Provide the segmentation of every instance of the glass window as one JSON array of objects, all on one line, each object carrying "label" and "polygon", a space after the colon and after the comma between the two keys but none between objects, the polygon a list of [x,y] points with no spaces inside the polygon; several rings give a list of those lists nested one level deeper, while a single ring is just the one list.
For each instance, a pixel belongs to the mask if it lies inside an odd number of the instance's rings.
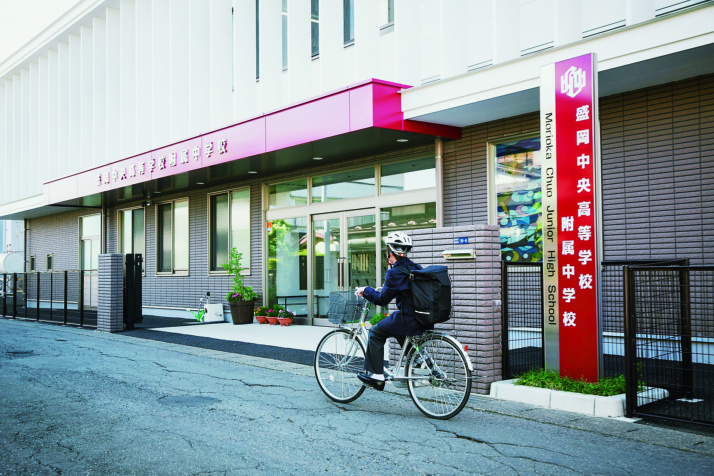
[{"label": "glass window", "polygon": [[269,187],[269,192],[268,203],[269,209],[296,206],[307,205],[307,179],[302,179],[271,185]]},{"label": "glass window", "polygon": [[381,208],[380,212],[381,226],[381,254],[382,270],[388,269],[386,258],[386,248],[384,241],[389,232],[398,231],[406,231],[425,228],[436,228],[436,202],[396,207]]},{"label": "glass window", "polygon": [[36,271],[36,257],[34,256],[30,256],[30,263],[29,267],[30,267],[29,271],[32,272]]},{"label": "glass window", "polygon": [[189,231],[188,200],[180,200],[158,205],[157,216],[157,272],[164,273],[187,273],[189,261]]},{"label": "glass window", "polygon": [[383,26],[388,25],[394,22],[394,0],[380,0],[380,7],[379,11],[380,17],[380,24]]},{"label": "glass window", "polygon": [[268,265],[267,270],[268,276],[267,305],[279,304],[287,307],[299,316],[307,316],[307,258],[307,222],[305,217],[272,221],[268,234]]},{"label": "glass window", "polygon": [[93,237],[99,237],[101,234],[101,215],[97,214],[98,215],[86,216],[80,218],[80,235],[82,239]]},{"label": "glass window", "polygon": [[344,45],[348,45],[354,42],[354,0],[343,0],[343,25],[344,41]]},{"label": "glass window", "polygon": [[380,194],[384,194],[435,187],[436,181],[435,158],[429,157],[385,165],[381,167]]},{"label": "glass window", "polygon": [[80,237],[80,257],[81,261],[80,266],[83,270],[98,270],[98,256],[100,252],[101,238],[101,214],[80,217],[79,227]]},{"label": "glass window", "polygon": [[52,254],[48,254],[46,258],[46,270],[49,271],[53,271],[53,256]]},{"label": "glass window", "polygon": [[375,191],[375,180],[374,167],[369,168],[315,177],[312,182],[312,201],[316,203],[342,199],[354,198],[374,195]]},{"label": "glass window", "polygon": [[288,13],[287,0],[282,0],[282,62],[283,70],[286,70],[288,66]]},{"label": "glass window", "polygon": [[137,209],[125,210],[119,211],[119,249],[122,254],[141,254],[145,261],[145,212],[143,208]]},{"label": "glass window", "polygon": [[223,271],[222,265],[227,262],[230,250],[235,247],[239,252],[243,253],[241,264],[244,268],[250,268],[250,203],[249,190],[245,189],[213,195],[210,198],[210,231],[209,236],[210,258],[210,271]]},{"label": "glass window", "polygon": [[255,4],[256,36],[256,43],[255,41],[256,47],[255,53],[256,59],[256,79],[259,79],[260,75],[259,64],[259,10],[259,0],[255,0]]},{"label": "glass window", "polygon": [[311,0],[311,33],[312,55],[314,57],[319,55],[319,0]]},{"label": "glass window", "polygon": [[496,152],[495,163],[496,215],[500,230],[501,254],[503,260],[511,261],[542,262],[542,209],[540,152],[540,137],[534,137],[495,144]]}]

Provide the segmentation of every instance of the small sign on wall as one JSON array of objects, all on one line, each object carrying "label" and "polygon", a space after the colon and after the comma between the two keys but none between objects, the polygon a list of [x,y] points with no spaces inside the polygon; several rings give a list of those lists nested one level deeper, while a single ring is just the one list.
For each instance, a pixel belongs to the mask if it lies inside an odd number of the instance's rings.
[{"label": "small sign on wall", "polygon": [[459,237],[454,239],[454,244],[468,244],[469,242],[469,238],[467,237]]}]

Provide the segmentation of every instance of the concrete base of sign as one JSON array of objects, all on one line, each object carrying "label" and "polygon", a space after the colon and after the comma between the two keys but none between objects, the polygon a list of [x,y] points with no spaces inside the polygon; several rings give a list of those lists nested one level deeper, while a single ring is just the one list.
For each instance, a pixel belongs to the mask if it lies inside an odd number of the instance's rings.
[{"label": "concrete base of sign", "polygon": [[[498,399],[514,401],[547,407],[560,410],[602,417],[625,417],[625,394],[607,397],[552,390],[513,384],[513,380],[492,382],[490,392],[490,396]],[[655,388],[646,388],[638,393],[638,406],[660,399],[666,398],[670,395],[667,390]]]}]

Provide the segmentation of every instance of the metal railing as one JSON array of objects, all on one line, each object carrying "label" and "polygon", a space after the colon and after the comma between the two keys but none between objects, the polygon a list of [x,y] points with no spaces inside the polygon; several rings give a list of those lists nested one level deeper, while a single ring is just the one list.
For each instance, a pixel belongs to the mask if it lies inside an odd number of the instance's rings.
[{"label": "metal railing", "polygon": [[[503,379],[508,379],[518,376],[530,370],[544,367],[543,316],[543,286],[542,263],[502,262]],[[627,265],[654,266],[675,266],[688,264],[688,259],[671,259],[669,260],[609,260],[601,262],[601,302],[603,359],[601,373],[602,377],[615,377],[625,374],[625,323],[623,267]]]},{"label": "metal railing", "polygon": [[601,295],[602,349],[603,359],[601,373],[601,377],[617,377],[625,374],[625,317],[624,266],[685,266],[689,264],[688,259],[668,259],[666,260],[606,260],[601,262],[601,272],[600,279]]},{"label": "metal railing", "polygon": [[68,270],[66,271],[37,272],[2,274],[0,286],[2,293],[2,315],[6,317],[61,323],[67,325],[78,325],[84,327],[96,327],[97,321],[96,300],[98,284],[97,270]]},{"label": "metal railing", "polygon": [[530,370],[544,367],[543,304],[543,286],[542,263],[514,262],[503,261],[502,266],[502,293],[503,379],[509,379],[518,376]]},{"label": "metal railing", "polygon": [[628,416],[645,416],[714,425],[714,266],[626,266],[624,270],[625,282],[625,304],[626,324],[625,329],[626,353],[626,410]]}]

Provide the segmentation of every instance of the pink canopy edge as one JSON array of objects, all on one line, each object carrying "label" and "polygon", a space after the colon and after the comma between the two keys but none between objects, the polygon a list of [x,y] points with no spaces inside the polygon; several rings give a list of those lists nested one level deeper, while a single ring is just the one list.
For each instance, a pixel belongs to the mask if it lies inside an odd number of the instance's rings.
[{"label": "pink canopy edge", "polygon": [[400,91],[410,86],[374,79],[357,84],[231,125],[202,135],[45,183],[44,188],[45,204],[52,204],[206,167],[274,151],[372,127],[424,134],[454,139],[460,138],[460,128],[408,120],[402,116]]}]

